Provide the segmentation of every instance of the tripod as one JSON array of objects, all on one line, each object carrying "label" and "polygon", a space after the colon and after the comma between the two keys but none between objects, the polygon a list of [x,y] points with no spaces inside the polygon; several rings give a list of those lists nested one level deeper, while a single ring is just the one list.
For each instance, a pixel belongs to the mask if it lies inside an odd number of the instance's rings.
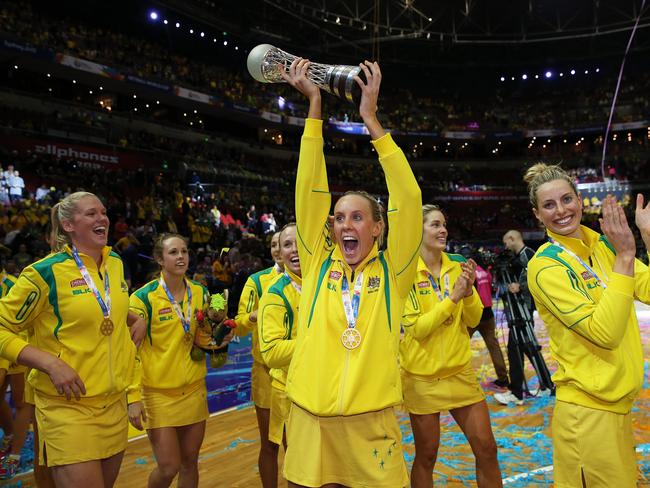
[{"label": "tripod", "polygon": [[539,379],[540,389],[550,389],[552,392],[555,388],[551,376],[541,353],[541,348],[534,333],[534,323],[531,311],[520,293],[512,293],[508,291],[508,284],[518,281],[506,267],[502,267],[498,271],[497,299],[501,296],[504,306],[504,311],[509,328],[508,355],[510,366],[511,389],[515,395],[524,391],[530,393],[523,371],[523,360],[524,354],[528,357]]}]

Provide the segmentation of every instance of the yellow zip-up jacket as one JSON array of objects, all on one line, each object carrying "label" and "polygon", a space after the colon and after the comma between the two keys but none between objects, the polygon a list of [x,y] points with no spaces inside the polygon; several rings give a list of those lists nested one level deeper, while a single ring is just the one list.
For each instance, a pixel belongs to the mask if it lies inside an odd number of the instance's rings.
[{"label": "yellow zip-up jacket", "polygon": [[263,295],[259,303],[258,334],[262,358],[267,366],[271,368],[272,386],[284,391],[286,383],[288,369],[294,352],[297,334],[299,305],[301,293],[292,285],[292,280],[300,288],[302,283],[302,279],[287,269],[286,274],[280,275]]},{"label": "yellow zip-up jacket", "polygon": [[258,310],[260,299],[275,279],[276,279],[282,274],[276,265],[250,275],[243,288],[238,307],[238,312],[235,318],[237,325],[234,332],[238,336],[244,336],[252,332],[252,353],[254,361],[264,364],[261,354],[259,344],[257,323],[250,321],[250,314]]},{"label": "yellow zip-up jacket", "polygon": [[549,236],[577,255],[595,271],[608,287],[604,290],[577,260],[559,247],[550,243],[542,245],[528,264],[528,285],[540,315],[549,330],[551,352],[559,366],[552,379],[557,386],[557,399],[566,402],[622,414],[628,413],[643,384],[643,354],[639,328],[633,303],[635,298],[645,303],[650,303],[650,273],[647,266],[636,259],[634,278],[612,272],[616,252],[604,236],[582,226],[583,240],[558,235],[548,231]]},{"label": "yellow zip-up jacket", "polygon": [[[10,289],[12,288],[16,281],[16,278],[11,275],[6,274],[0,283],[0,299],[8,294]],[[4,269],[0,274],[0,275],[5,274]]]},{"label": "yellow zip-up jacket", "polygon": [[471,357],[470,339],[467,328],[478,325],[482,314],[483,306],[477,292],[473,287],[471,296],[462,299],[456,304],[448,297],[444,297],[445,283],[445,276],[449,275],[449,295],[462,271],[460,264],[467,260],[461,255],[442,253],[440,277],[436,282],[443,297],[441,302],[433,288],[429,278],[429,271],[424,261],[419,259],[416,277],[405,304],[402,321],[405,333],[403,342],[400,347],[402,368],[412,374],[441,378],[450,377],[464,370],[470,365]]},{"label": "yellow zip-up jacket", "polygon": [[[327,223],[331,204],[323,152],[322,121],[307,118],[301,144],[296,186],[297,237],[303,283],[299,320],[300,328],[288,374],[286,391],[291,400],[302,408],[318,416],[352,415],[379,410],[401,403],[402,397],[399,364],[400,321],[404,304],[414,278],[422,235],[421,192],[403,153],[388,134],[373,142],[383,168],[390,197],[387,210],[389,229],[386,252],[379,252],[376,245],[353,273],[345,261],[341,251],[331,240]],[[343,305],[341,287],[343,273],[347,275],[351,290],[359,273],[364,273],[357,326],[362,338],[361,343],[356,349],[348,350],[342,345],[341,336],[348,325]]]},{"label": "yellow zip-up jacket", "polygon": [[[25,268],[9,293],[0,300],[0,355],[14,363],[27,342],[17,335],[24,330],[33,329],[34,342],[41,349],[61,358],[77,372],[84,383],[87,391],[86,398],[102,398],[123,393],[132,380],[135,358],[135,347],[131,340],[126,321],[128,312],[128,288],[123,275],[122,259],[107,246],[103,251],[103,262],[106,266],[109,277],[111,304],[111,318],[114,324],[114,332],[106,337],[100,332],[103,316],[101,309],[93,294],[86,284],[73,259],[70,249],[52,254]],[[28,381],[38,393],[66,399],[57,392],[47,374],[33,368]],[[104,298],[104,283],[96,264],[89,256],[79,254],[100,293]]]},{"label": "yellow zip-up jacket", "polygon": [[[147,334],[138,351],[138,371],[128,391],[129,404],[141,400],[141,387],[169,390],[178,389],[204,379],[207,374],[206,360],[194,361],[190,356],[191,344],[187,344],[184,339],[185,333],[180,319],[174,310],[164,290],[156,278],[133,293],[130,298],[130,309],[147,321]],[[209,292],[204,286],[194,281],[188,280],[192,295],[190,331],[193,338],[197,329],[196,312],[205,309],[209,299]],[[186,302],[180,304],[182,312],[186,313]]]}]

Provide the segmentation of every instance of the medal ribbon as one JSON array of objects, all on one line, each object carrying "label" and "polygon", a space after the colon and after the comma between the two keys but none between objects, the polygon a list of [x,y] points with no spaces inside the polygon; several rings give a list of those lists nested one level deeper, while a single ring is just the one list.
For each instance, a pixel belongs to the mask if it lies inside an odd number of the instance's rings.
[{"label": "medal ribbon", "polygon": [[438,284],[432,275],[428,271],[427,273],[428,278],[435,292],[438,297],[440,302],[449,296],[450,284],[449,274],[444,274],[444,283],[445,287],[444,292],[444,297]]},{"label": "medal ribbon", "polygon": [[359,311],[360,301],[360,296],[363,283],[363,272],[360,272],[356,279],[352,296],[350,297],[349,283],[346,275],[344,273],[341,286],[343,303],[347,321],[348,323],[348,328],[353,329],[356,327],[356,323]]},{"label": "medal ribbon", "polygon": [[[549,236],[549,241],[554,245],[560,248],[560,249],[576,259],[591,276],[596,279],[597,283],[605,289],[608,288],[606,284],[587,263],[572,251],[564,246],[562,244],[550,237]],[[608,277],[605,275],[606,279]]]},{"label": "medal ribbon", "polygon": [[105,302],[88,271],[85,265],[81,259],[75,246],[72,246],[72,254],[75,262],[84,280],[94,295],[101,308],[103,316],[106,319],[110,318],[111,304],[109,277],[105,263],[104,264],[104,276]]},{"label": "medal ribbon", "polygon": [[185,333],[190,333],[191,313],[191,308],[192,294],[190,284],[185,280],[187,292],[187,300],[186,313],[185,317],[178,303],[167,286],[161,273],[159,281],[169,300],[176,314],[181,321],[182,326]]},{"label": "medal ribbon", "polygon": [[301,294],[301,285],[300,285],[293,280],[289,274],[286,271],[282,273],[290,280],[290,281],[295,290],[299,293],[297,294]]}]

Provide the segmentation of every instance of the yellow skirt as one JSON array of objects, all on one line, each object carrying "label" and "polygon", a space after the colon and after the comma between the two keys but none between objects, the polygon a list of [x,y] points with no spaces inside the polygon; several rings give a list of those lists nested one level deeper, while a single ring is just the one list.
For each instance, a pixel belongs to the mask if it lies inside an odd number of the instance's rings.
[{"label": "yellow skirt", "polygon": [[410,413],[418,415],[424,415],[442,412],[474,404],[486,399],[473,368],[469,367],[454,375],[446,378],[434,378],[418,375],[414,375],[402,370],[402,383],[404,402],[404,409]]},{"label": "yellow skirt", "polygon": [[147,419],[145,423],[145,429],[152,429],[166,427],[179,427],[194,424],[206,420],[209,416],[207,400],[207,391],[204,378],[194,383],[178,389],[157,389],[142,387],[142,399]]},{"label": "yellow skirt", "polygon": [[268,437],[270,441],[278,445],[281,445],[283,440],[286,424],[288,420],[291,407],[291,402],[284,391],[278,388],[272,387],[271,398],[270,420],[269,425],[269,433]]},{"label": "yellow skirt", "polygon": [[637,486],[637,462],[633,434],[631,413],[621,414],[581,406],[557,400],[555,406],[552,421],[554,477],[556,488],[582,487],[582,477],[589,488],[632,488]]},{"label": "yellow skirt", "polygon": [[83,398],[78,401],[74,400],[68,401],[63,398],[46,396],[35,391],[36,417],[39,430],[39,464],[52,467],[108,458],[125,450],[127,444],[128,422],[126,394],[120,394],[101,399],[95,398]]},{"label": "yellow skirt", "polygon": [[271,408],[271,399],[272,379],[270,375],[270,369],[263,364],[254,360],[251,373],[251,398],[253,402],[257,407],[267,409]]},{"label": "yellow skirt", "polygon": [[392,408],[353,416],[317,417],[292,403],[287,426],[287,449],[284,465],[284,475],[287,480],[302,486],[317,487],[331,483],[340,484],[350,488],[396,488],[409,486],[409,479],[402,451],[400,429]]}]

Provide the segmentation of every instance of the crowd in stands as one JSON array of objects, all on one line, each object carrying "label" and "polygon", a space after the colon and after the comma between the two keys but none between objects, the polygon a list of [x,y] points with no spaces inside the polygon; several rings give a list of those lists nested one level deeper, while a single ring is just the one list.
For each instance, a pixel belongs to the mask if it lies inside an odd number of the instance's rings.
[{"label": "crowd in stands", "polygon": [[[190,58],[185,52],[171,50],[161,43],[144,39],[139,36],[78,22],[73,19],[47,16],[33,10],[30,0],[0,3],[0,33],[26,41],[36,46],[126,70],[140,77],[170,84],[178,84],[210,94],[223,103],[236,103],[260,110],[302,117],[306,116],[306,106],[286,86],[255,83],[244,70],[243,54],[239,68],[220,66],[201,58],[201,50],[195,50]],[[509,130],[578,127],[607,123],[615,82],[615,73],[607,74],[603,71],[590,83],[536,85],[534,90],[522,85],[515,88],[505,86],[490,97],[472,97],[471,93],[459,93],[438,86],[434,97],[428,87],[396,90],[383,104],[384,109],[380,115],[385,125],[397,131],[428,132],[449,129]],[[650,119],[650,74],[644,72],[632,74],[624,81],[614,122]],[[355,109],[328,96],[326,111],[342,121],[358,121]],[[277,104],[280,96],[285,100],[282,108]]]}]

